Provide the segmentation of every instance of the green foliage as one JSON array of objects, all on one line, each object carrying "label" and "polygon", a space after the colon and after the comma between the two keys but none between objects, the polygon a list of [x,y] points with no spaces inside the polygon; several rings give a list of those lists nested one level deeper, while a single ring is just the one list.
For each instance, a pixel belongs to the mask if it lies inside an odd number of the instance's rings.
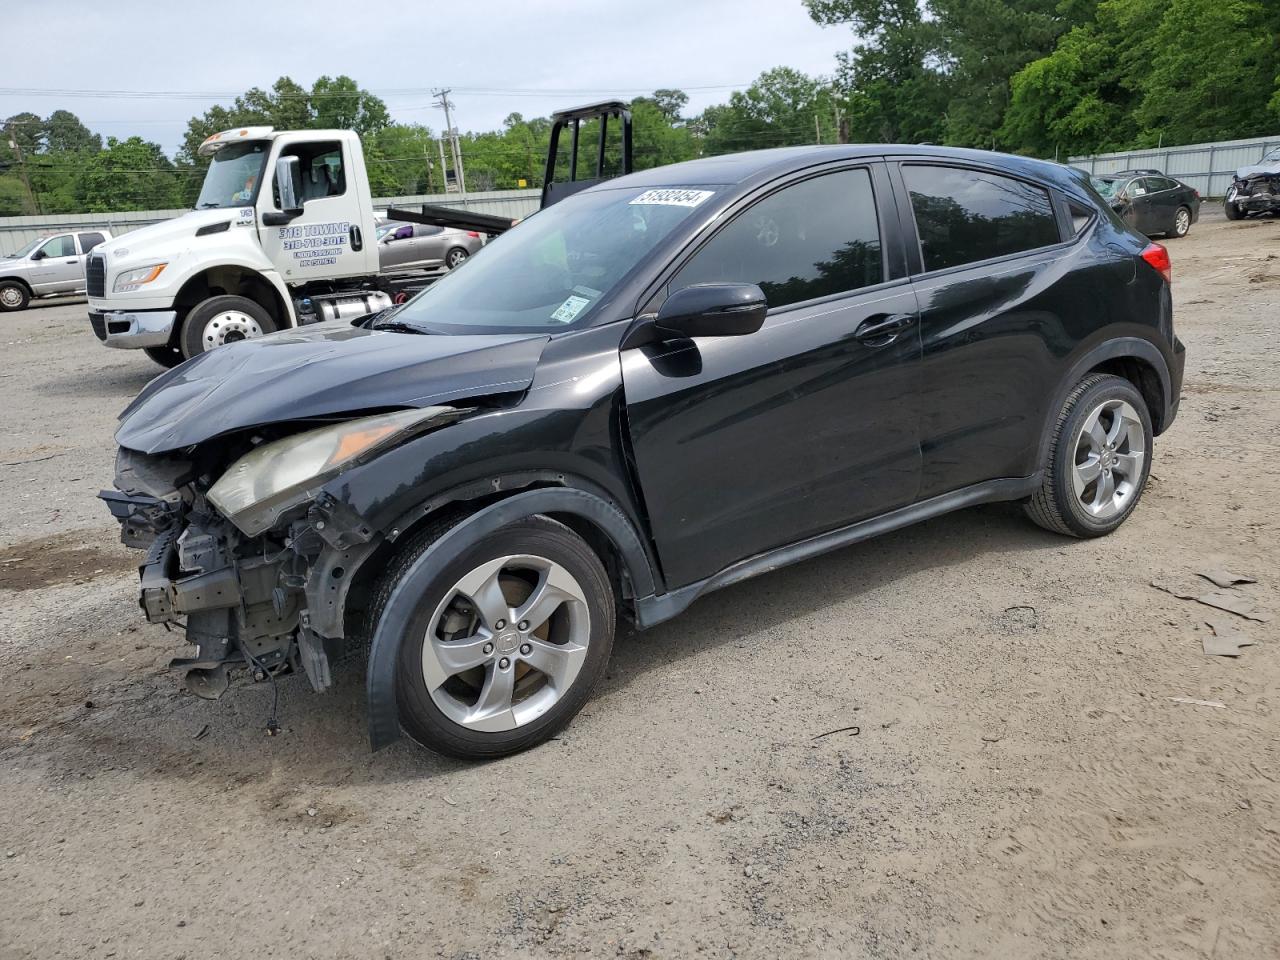
[{"label": "green foliage", "polygon": [[[713,154],[817,142],[930,142],[990,147],[1049,157],[1144,146],[1273,134],[1280,119],[1280,0],[799,0],[814,22],[852,29],[851,47],[837,56],[831,77],[813,77],[783,65],[764,72],[748,87],[692,116],[683,90],[664,88],[632,100],[635,168],[643,169]],[[442,192],[441,143],[427,126],[393,123],[385,104],[348,76],[320,77],[308,90],[286,76],[192,117],[174,161],[139,137],[103,142],[72,113],[57,109],[46,118],[27,112],[5,120],[0,141],[0,215],[164,208],[189,204],[197,195],[207,162],[196,150],[214,131],[265,124],[280,129],[354,129],[362,138],[374,197]],[[499,130],[463,133],[459,139],[469,191],[541,186],[551,121],[510,113]],[[593,176],[599,125],[582,125],[579,177]],[[604,174],[617,173],[621,154],[620,124],[609,124]],[[557,178],[568,176],[569,135],[564,136],[557,159]],[[452,172],[453,154],[446,148],[445,168]],[[22,149],[20,166],[10,138]]]},{"label": "green foliage", "polygon": [[165,155],[159,145],[144,141],[138,136],[122,141],[109,137],[105,150],[87,155],[83,160],[74,187],[80,210],[86,212],[108,212],[132,209],[171,209],[182,205],[182,195],[173,164]]}]

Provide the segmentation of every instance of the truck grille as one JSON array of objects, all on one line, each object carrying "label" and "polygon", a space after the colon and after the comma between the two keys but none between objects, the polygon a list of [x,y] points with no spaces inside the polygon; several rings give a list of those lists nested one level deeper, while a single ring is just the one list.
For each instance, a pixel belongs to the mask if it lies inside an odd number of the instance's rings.
[{"label": "truck grille", "polygon": [[105,258],[98,254],[91,254],[88,258],[86,264],[86,287],[88,298],[102,298],[105,293],[105,281],[106,277]]}]

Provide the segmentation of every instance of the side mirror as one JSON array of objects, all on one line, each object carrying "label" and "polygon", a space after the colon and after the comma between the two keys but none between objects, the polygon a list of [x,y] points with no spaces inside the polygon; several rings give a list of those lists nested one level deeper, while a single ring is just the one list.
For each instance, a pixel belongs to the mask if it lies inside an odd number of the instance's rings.
[{"label": "side mirror", "polygon": [[301,170],[300,161],[297,156],[282,156],[277,159],[275,171],[275,191],[279,198],[281,211],[267,211],[262,214],[262,225],[267,226],[284,226],[302,214],[304,204],[301,188]]},{"label": "side mirror", "polygon": [[275,177],[280,200],[280,205],[283,212],[295,217],[302,213],[304,204],[301,189],[301,170],[300,159],[296,156],[282,156],[276,161]]},{"label": "side mirror", "polygon": [[768,308],[766,297],[757,285],[742,283],[714,283],[694,285],[677,290],[668,297],[659,310],[653,325],[659,336],[664,339],[749,335],[758,331],[764,322]]},{"label": "side mirror", "polygon": [[30,259],[34,261],[45,259],[47,256],[43,248],[39,248],[32,253]]}]

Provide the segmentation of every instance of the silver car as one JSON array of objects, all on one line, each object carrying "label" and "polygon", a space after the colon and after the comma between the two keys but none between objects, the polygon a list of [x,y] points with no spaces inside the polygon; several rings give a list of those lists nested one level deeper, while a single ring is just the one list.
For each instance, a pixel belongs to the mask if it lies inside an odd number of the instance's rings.
[{"label": "silver car", "polygon": [[456,267],[480,249],[483,242],[480,234],[472,231],[392,221],[380,221],[377,227],[378,245],[381,268],[384,272],[405,269]]},{"label": "silver car", "polygon": [[63,294],[83,294],[86,286],[85,270],[87,254],[95,247],[111,238],[110,232],[102,230],[68,232],[36,239],[15,253],[0,257],[0,313],[25,309],[33,298]]}]

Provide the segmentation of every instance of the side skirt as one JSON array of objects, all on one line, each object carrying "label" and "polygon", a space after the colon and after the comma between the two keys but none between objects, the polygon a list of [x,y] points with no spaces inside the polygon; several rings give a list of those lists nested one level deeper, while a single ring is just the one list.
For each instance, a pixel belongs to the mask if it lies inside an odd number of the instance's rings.
[{"label": "side skirt", "polygon": [[1044,474],[1039,471],[1030,477],[991,480],[957,490],[739,561],[710,577],[664,594],[645,597],[635,601],[636,623],[643,630],[681,614],[697,597],[729,585],[956,510],[981,503],[1015,500],[1030,496],[1039,490]]}]

